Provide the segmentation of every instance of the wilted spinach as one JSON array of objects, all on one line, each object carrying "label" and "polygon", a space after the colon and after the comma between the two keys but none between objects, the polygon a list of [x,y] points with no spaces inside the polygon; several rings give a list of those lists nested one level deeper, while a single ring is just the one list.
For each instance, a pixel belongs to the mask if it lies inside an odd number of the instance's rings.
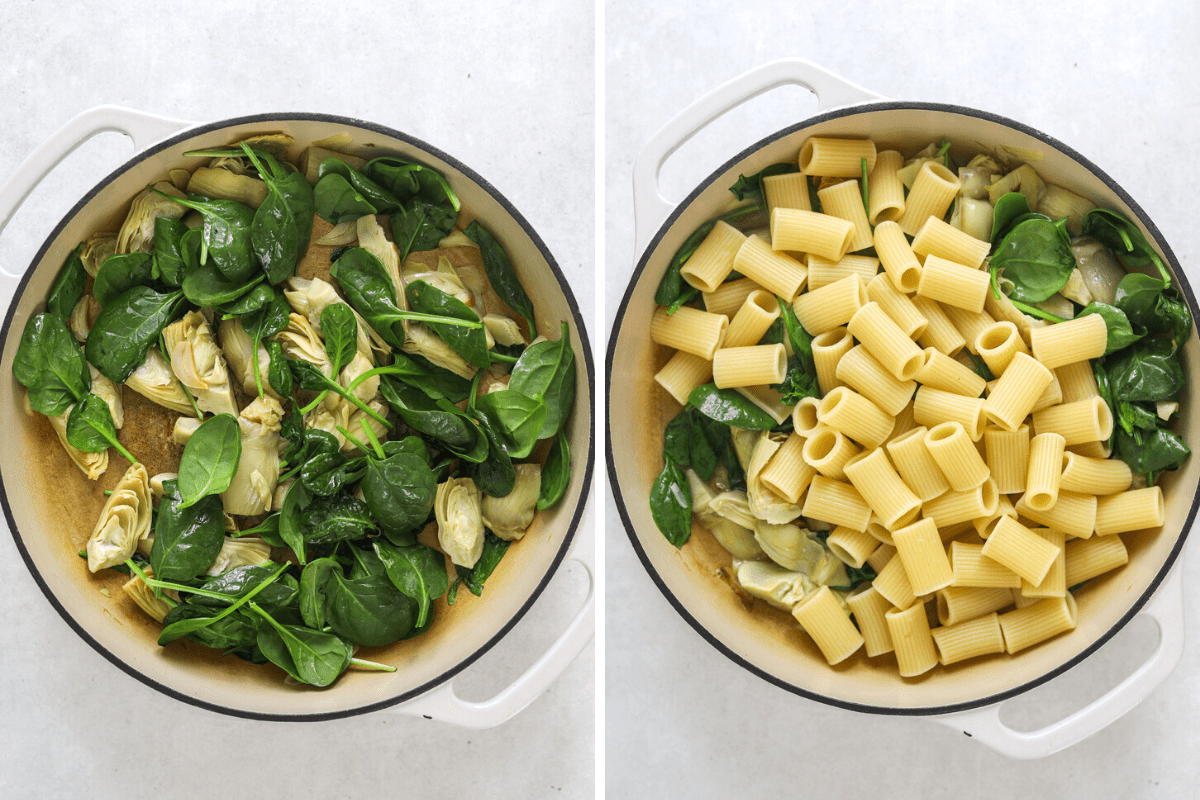
[{"label": "wilted spinach", "polygon": [[529,327],[531,339],[538,337],[533,305],[514,270],[506,253],[490,232],[481,226],[476,219],[463,232],[479,246],[482,260],[491,286],[506,304],[525,319]]},{"label": "wilted spinach", "polygon": [[481,556],[473,567],[469,568],[455,565],[457,578],[448,590],[447,602],[452,605],[456,598],[458,585],[464,585],[474,595],[481,597],[486,579],[493,573],[507,551],[510,542],[498,537],[490,530],[485,530],[484,544]]},{"label": "wilted spinach", "polygon": [[147,286],[136,286],[127,290],[102,310],[92,327],[85,345],[86,360],[114,383],[123,383],[133,371],[145,361],[147,351],[157,340],[163,329],[183,311],[184,295],[182,289],[163,294]]},{"label": "wilted spinach", "polygon": [[88,275],[80,257],[83,245],[79,244],[68,256],[51,286],[46,299],[47,312],[59,317],[63,322],[69,324],[71,314],[84,294]]},{"label": "wilted spinach", "polygon": [[58,416],[90,392],[91,378],[84,352],[63,320],[55,314],[45,313],[33,316],[26,324],[13,363],[13,375],[26,388],[31,406],[37,411],[48,416]]},{"label": "wilted spinach", "polygon": [[179,463],[178,483],[181,500],[178,508],[184,509],[211,495],[218,495],[228,488],[237,470],[241,452],[241,437],[237,419],[226,412],[203,421],[186,443]]},{"label": "wilted spinach", "polygon": [[218,497],[209,494],[186,508],[182,506],[182,498],[176,480],[163,481],[164,493],[159,506],[150,561],[156,579],[167,581],[189,581],[201,574],[213,563],[224,541],[225,519],[223,507]]},{"label": "wilted spinach", "polygon": [[101,452],[112,446],[131,463],[138,463],[136,458],[122,446],[118,439],[116,430],[108,404],[96,394],[88,393],[80,402],[73,407],[67,421],[66,432],[68,442],[74,447],[85,452]]}]

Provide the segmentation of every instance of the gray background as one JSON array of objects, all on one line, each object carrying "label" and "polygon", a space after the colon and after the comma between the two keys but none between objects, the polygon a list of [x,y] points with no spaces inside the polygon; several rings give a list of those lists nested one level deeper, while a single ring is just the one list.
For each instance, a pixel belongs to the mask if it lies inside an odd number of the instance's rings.
[{"label": "gray background", "polygon": [[[635,155],[654,132],[699,95],[763,62],[787,56],[805,57],[871,91],[894,99],[936,101],[984,109],[1026,123],[1072,146],[1123,185],[1157,224],[1195,285],[1198,270],[1194,204],[1187,200],[1197,175],[1194,156],[1200,18],[1194,4],[1181,2],[913,2],[735,4],[708,0],[671,4],[622,2],[606,3],[606,319],[610,327],[635,261],[629,176]],[[1187,649],[1177,670],[1142,705],[1082,745],[1041,761],[1013,762],[948,728],[919,718],[865,716],[799,698],[752,676],[703,641],[666,601],[636,559],[610,497],[606,497],[606,781],[609,797],[843,797],[865,792],[887,798],[1040,797],[1195,797],[1200,639],[1200,614],[1189,612]],[[714,125],[676,153],[662,171],[664,194],[675,202],[728,158],[762,137],[812,114],[816,104],[805,91],[793,87],[762,96]],[[1158,641],[1153,625],[1144,620],[1131,626],[1082,666],[1007,706],[1001,718],[1022,729],[1037,728],[1086,703],[1129,673]],[[1193,546],[1184,556],[1185,603],[1195,609],[1200,573]]]},{"label": "gray background", "polygon": [[[599,335],[594,317],[595,27],[592,8],[565,1],[539,4],[537,15],[517,15],[515,3],[403,2],[376,4],[197,2],[184,4],[129,0],[119,3],[43,2],[6,2],[0,12],[0,97],[5,98],[0,147],[0,181],[68,119],[97,104],[118,104],[174,118],[209,121],[260,112],[305,110],[362,118],[407,132],[453,155],[488,179],[535,226],[571,281],[594,343]],[[595,644],[590,645],[541,698],[511,722],[490,731],[472,731],[386,711],[335,722],[293,724],[244,721],[200,710],[163,696],[117,670],[76,636],[44,599],[6,533],[0,536],[0,584],[4,587],[6,631],[0,659],[0,797],[156,798],[194,796],[331,797],[366,796],[386,788],[390,796],[592,797],[595,777]],[[75,153],[33,194],[0,239],[0,262],[7,271],[22,271],[52,227],[88,188],[134,154],[127,138],[103,133]],[[507,685],[548,648],[582,602],[588,581],[577,564],[562,571],[511,634],[460,678],[457,690],[471,700],[487,699]]]}]

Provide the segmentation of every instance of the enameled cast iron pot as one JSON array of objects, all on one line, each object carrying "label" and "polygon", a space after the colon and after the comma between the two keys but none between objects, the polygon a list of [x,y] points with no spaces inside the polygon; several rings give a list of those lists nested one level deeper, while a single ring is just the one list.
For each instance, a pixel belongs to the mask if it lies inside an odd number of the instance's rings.
[{"label": "enameled cast iron pot", "polygon": [[[266,114],[197,125],[113,107],[100,107],[79,115],[27,158],[0,192],[0,228],[43,176],[73,149],[96,133],[115,130],[129,135],[140,152],[88,192],[51,232],[30,266],[5,264],[0,280],[0,298],[12,297],[3,323],[0,404],[0,503],[21,555],[46,596],[72,628],[110,662],[150,686],[186,702],[236,716],[277,720],[314,720],[341,717],[399,705],[398,710],[475,727],[489,727],[511,717],[541,693],[591,639],[594,629],[592,588],[566,630],[521,678],[488,702],[465,702],[455,694],[452,679],[506,634],[533,604],[565,557],[580,561],[592,578],[593,532],[579,530],[593,469],[593,364],[582,316],[567,281],[548,249],[522,215],[486,180],[450,156],[404,133],[361,120],[314,114]],[[77,554],[91,531],[104,500],[101,490],[118,479],[125,463],[120,458],[97,483],[89,482],[67,457],[43,417],[25,415],[22,389],[11,376],[12,361],[27,319],[44,308],[46,291],[70,251],[94,231],[117,230],[132,197],[147,185],[166,178],[170,167],[195,167],[197,160],[181,158],[185,151],[229,145],[254,133],[287,132],[301,145],[346,132],[363,154],[397,153],[442,171],[468,211],[484,222],[506,249],[536,307],[538,328],[557,332],[560,320],[567,321],[577,362],[576,402],[567,427],[573,460],[568,492],[556,508],[540,513],[522,541],[511,548],[480,599],[463,591],[452,608],[439,599],[433,627],[423,636],[375,651],[371,658],[400,667],[394,674],[349,671],[325,691],[284,684],[283,673],[272,666],[256,667],[196,645],[157,647],[158,626],[125,597],[120,587],[125,577],[110,570],[92,576]]]},{"label": "enameled cast iron pot", "polygon": [[[788,614],[757,604],[751,613],[728,583],[729,556],[706,531],[678,550],[668,543],[653,523],[647,497],[661,466],[663,428],[680,408],[653,382],[653,375],[670,354],[650,341],[648,330],[656,287],[676,249],[699,225],[724,210],[732,197],[727,188],[742,174],[751,175],[773,163],[794,160],[804,139],[819,134],[869,138],[910,152],[942,137],[977,152],[1001,145],[1041,151],[1046,158],[1035,166],[1043,176],[1135,219],[1169,264],[1195,317],[1196,301],[1185,275],[1161,236],[1130,196],[1094,165],[1067,146],[1023,124],[966,107],[887,101],[801,59],[772,62],[720,86],[687,108],[653,137],[635,161],[634,186],[638,261],[618,311],[607,350],[609,479],[628,535],[648,573],[678,612],[712,645],[746,669],[773,684],[805,697],[861,712],[932,716],[1020,758],[1046,755],[1086,737],[1126,712],[1167,676],[1182,654],[1182,600],[1178,570],[1171,574],[1196,511],[1200,458],[1192,457],[1182,469],[1161,478],[1166,500],[1166,523],[1162,530],[1123,535],[1131,563],[1078,591],[1078,629],[1012,657],[986,657],[935,670],[918,680],[905,680],[861,654],[832,669]],[[676,206],[660,197],[657,174],[667,157],[699,130],[734,106],[773,88],[791,84],[807,87],[819,98],[819,114],[759,141],[727,161]],[[1090,655],[1139,613],[1153,617],[1161,632],[1159,645],[1136,672],[1106,695],[1063,721],[1031,733],[1016,732],[999,721],[999,703],[1061,674]],[[1177,430],[1195,451],[1200,443],[1200,404],[1185,390]],[[1194,334],[1184,349],[1187,375],[1200,375],[1200,344]]]}]

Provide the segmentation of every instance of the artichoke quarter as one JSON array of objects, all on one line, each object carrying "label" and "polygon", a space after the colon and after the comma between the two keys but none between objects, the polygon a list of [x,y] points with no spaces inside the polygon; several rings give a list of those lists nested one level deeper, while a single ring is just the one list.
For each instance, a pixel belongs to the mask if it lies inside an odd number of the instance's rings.
[{"label": "artichoke quarter", "polygon": [[162,333],[171,369],[182,384],[192,391],[197,405],[201,410],[215,414],[228,413],[236,417],[238,412],[229,378],[228,369],[223,355],[214,338],[211,327],[199,311],[191,311],[179,320],[165,327]]},{"label": "artichoke quarter", "polygon": [[236,472],[228,488],[220,497],[226,513],[246,516],[266,513],[271,507],[279,475],[278,443],[283,410],[279,402],[272,397],[260,397],[251,402],[241,413],[238,419],[241,442],[241,454]]},{"label": "artichoke quarter", "polygon": [[144,465],[136,463],[129,467],[112,491],[86,544],[89,570],[93,573],[122,563],[136,551],[139,541],[149,534],[152,511],[152,500],[148,473]]},{"label": "artichoke quarter", "polygon": [[440,547],[456,565],[468,568],[474,567],[482,554],[485,531],[481,513],[481,493],[471,478],[453,478],[437,486],[434,508],[438,529],[438,539]]}]

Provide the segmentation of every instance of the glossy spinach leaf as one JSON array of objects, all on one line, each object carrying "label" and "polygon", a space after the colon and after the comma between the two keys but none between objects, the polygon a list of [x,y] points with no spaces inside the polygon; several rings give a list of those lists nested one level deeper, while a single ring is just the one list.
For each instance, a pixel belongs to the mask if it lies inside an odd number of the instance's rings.
[{"label": "glossy spinach leaf", "polygon": [[344,303],[330,303],[321,312],[321,332],[327,353],[333,366],[334,374],[338,374],[354,357],[357,352],[358,325],[355,315],[350,306]]},{"label": "glossy spinach leaf", "polygon": [[414,623],[416,627],[423,627],[427,622],[432,602],[446,593],[449,587],[449,580],[444,556],[433,548],[420,544],[399,547],[377,539],[373,544],[374,550],[386,569],[387,576],[395,587],[417,603],[417,613]]},{"label": "glossy spinach leaf", "polygon": [[699,386],[690,393],[688,403],[704,415],[723,424],[750,430],[769,430],[776,425],[776,420],[744,396],[731,389],[718,389],[714,384],[710,383]]},{"label": "glossy spinach leaf", "polygon": [[652,486],[649,499],[651,514],[657,526],[670,543],[679,548],[688,541],[691,531],[692,500],[690,487],[685,471],[668,455],[662,470]]},{"label": "glossy spinach leaf", "polygon": [[1178,435],[1162,427],[1156,427],[1153,431],[1139,432],[1140,436],[1127,433],[1123,428],[1118,427],[1113,434],[1114,455],[1127,463],[1132,471],[1139,474],[1154,475],[1161,472],[1177,469],[1184,464],[1191,454],[1190,448]]},{"label": "glossy spinach leaf", "polygon": [[276,285],[295,275],[298,264],[308,248],[315,205],[313,188],[304,175],[290,170],[264,151],[256,152],[243,142],[242,148],[257,170],[268,189],[268,196],[255,212],[251,227],[251,244],[271,285]]},{"label": "glossy spinach leaf", "polygon": [[241,437],[237,419],[229,413],[222,413],[209,418],[202,422],[186,443],[179,463],[178,474],[178,485],[181,498],[179,509],[186,509],[206,497],[220,494],[228,488],[237,470],[241,454]]},{"label": "glossy spinach leaf", "polygon": [[295,480],[287,490],[280,510],[279,527],[279,536],[296,555],[300,565],[306,565],[305,531],[303,525],[303,514],[313,500],[312,492],[299,480]]},{"label": "glossy spinach leaf", "polygon": [[1017,221],[995,248],[989,264],[992,273],[1012,282],[1013,287],[1009,294],[1012,299],[1025,303],[1036,303],[1044,301],[1059,291],[1065,284],[1076,264],[1070,246],[1070,238],[1065,229],[1066,220],[1052,221],[1040,214]]},{"label": "glossy spinach leaf", "polygon": [[328,556],[310,561],[304,568],[300,578],[299,599],[300,611],[305,624],[309,627],[318,630],[324,629],[326,625],[325,611],[328,591],[332,574],[341,573],[342,568],[338,561]]},{"label": "glossy spinach leaf", "polygon": [[1172,340],[1168,338],[1154,337],[1139,341],[1106,359],[1104,364],[1113,401],[1155,401],[1175,399],[1187,383]]},{"label": "glossy spinach leaf", "polygon": [[13,375],[26,388],[31,406],[37,411],[48,416],[57,416],[90,393],[91,381],[90,372],[84,353],[64,320],[51,313],[34,315],[26,324],[13,363]]},{"label": "glossy spinach leaf", "polygon": [[306,545],[328,544],[365,538],[376,526],[364,502],[344,492],[330,497],[315,497],[308,505],[301,516],[301,528]]},{"label": "glossy spinach leaf", "polygon": [[669,422],[664,432],[664,455],[682,468],[692,468],[705,483],[711,479],[721,461],[707,434],[704,423],[705,418],[696,408],[688,406],[684,409]]},{"label": "glossy spinach leaf", "polygon": [[441,240],[452,232],[457,221],[457,211],[452,207],[443,203],[431,202],[419,196],[408,201],[391,215],[391,228],[394,242],[398,249],[401,263],[413,252],[425,251],[435,249]]},{"label": "glossy spinach leaf", "polygon": [[486,458],[488,451],[488,441],[482,429],[461,410],[443,399],[434,400],[413,387],[385,376],[380,383],[380,391],[390,406],[410,428],[439,441],[448,449],[466,460],[477,463]]},{"label": "glossy spinach leaf", "polygon": [[341,452],[316,455],[304,462],[300,469],[299,478],[315,496],[328,497],[338,493],[347,483],[355,481],[353,470],[360,465],[355,461],[348,461]]},{"label": "glossy spinach leaf", "polygon": [[[413,280],[406,285],[406,295],[411,309],[420,313],[469,322],[479,322],[479,316],[469,307],[459,299],[442,291],[423,280]],[[491,364],[484,327],[469,327],[429,321],[427,326],[468,362],[482,369],[487,369]]]},{"label": "glossy spinach leaf", "polygon": [[153,258],[149,253],[136,252],[110,255],[103,263],[98,271],[93,284],[93,296],[103,306],[108,306],[127,290],[135,286],[146,286],[152,283]]},{"label": "glossy spinach leaf", "polygon": [[360,194],[344,176],[336,173],[329,173],[318,181],[314,188],[314,204],[316,213],[332,225],[356,220],[361,217],[377,213],[376,207]]},{"label": "glossy spinach leaf", "polygon": [[479,246],[481,255],[490,284],[503,301],[515,312],[525,319],[529,328],[529,336],[531,340],[538,336],[533,305],[503,248],[495,238],[476,220],[466,227],[464,233]]},{"label": "glossy spinach leaf", "polygon": [[266,280],[265,274],[258,274],[244,280],[231,280],[219,271],[210,260],[189,270],[185,276],[181,288],[188,301],[199,307],[220,307],[234,302],[252,290],[259,284]]},{"label": "glossy spinach leaf", "polygon": [[46,299],[47,312],[58,317],[69,326],[71,314],[84,295],[88,276],[80,256],[83,247],[81,243],[69,254],[51,286]]},{"label": "glossy spinach leaf", "polygon": [[181,288],[188,269],[187,262],[184,255],[183,243],[184,237],[190,229],[183,221],[162,216],[155,218],[152,272],[153,278],[172,288]]},{"label": "glossy spinach leaf", "polygon": [[464,585],[473,595],[482,596],[485,580],[492,575],[507,551],[510,542],[498,537],[490,530],[486,530],[482,554],[474,566],[469,569],[455,564],[457,578],[448,591],[448,603],[452,604],[456,598],[458,585]]},{"label": "glossy spinach leaf", "polygon": [[252,602],[249,606],[268,622],[258,628],[257,645],[264,655],[298,681],[320,687],[331,685],[348,668],[352,655],[352,649],[350,645],[335,635],[314,630],[299,626],[280,623]]},{"label": "glossy spinach leaf", "polygon": [[67,441],[74,447],[85,452],[102,452],[112,445],[131,463],[137,463],[136,459],[120,444],[109,406],[104,400],[95,394],[89,393],[71,409],[66,428]]},{"label": "glossy spinach leaf", "polygon": [[210,495],[185,508],[181,506],[182,500],[176,480],[164,481],[164,493],[159,505],[150,560],[156,579],[166,581],[189,581],[207,570],[219,553],[224,541],[225,519],[223,507],[218,497]]},{"label": "glossy spinach leaf", "polygon": [[1140,268],[1154,265],[1165,285],[1171,285],[1171,275],[1161,258],[1144,236],[1136,224],[1115,210],[1096,207],[1083,216],[1082,229],[1084,235],[1093,237],[1111,249],[1127,265]]},{"label": "glossy spinach leaf", "polygon": [[202,241],[204,246],[201,256],[201,263],[211,260],[222,275],[232,282],[247,282],[259,269],[251,241],[251,228],[255,213],[254,209],[238,201],[229,199],[209,199],[198,197],[180,198],[165,194],[154,188],[157,193],[185,207],[201,213],[204,219],[202,229]]},{"label": "glossy spinach leaf", "polygon": [[295,385],[302,389],[319,392],[324,391],[330,391],[340,396],[385,427],[390,428],[391,424],[388,420],[347,390],[334,380],[324,375],[320,368],[309,362],[297,359],[287,359]]},{"label": "glossy spinach leaf", "polygon": [[184,302],[183,291],[177,290],[167,293],[160,293],[149,287],[137,286],[126,291],[101,311],[94,324],[85,345],[86,359],[104,375],[116,383],[124,383],[130,374],[145,361],[147,351],[158,339],[164,327],[180,315]]},{"label": "glossy spinach leaf", "polygon": [[759,203],[765,203],[765,195],[763,187],[763,179],[775,175],[794,173],[799,171],[798,165],[793,162],[786,162],[771,165],[751,176],[740,175],[737,181],[729,189],[739,201],[749,201]]},{"label": "glossy spinach leaf", "polygon": [[1018,219],[1031,213],[1027,198],[1021,192],[1008,192],[997,199],[993,209],[993,220],[991,238],[991,242],[993,246],[1004,236]]},{"label": "glossy spinach leaf", "polygon": [[404,536],[423,525],[432,510],[437,487],[437,480],[428,462],[416,455],[400,452],[382,459],[369,458],[361,484],[362,494],[368,510],[388,538]]},{"label": "glossy spinach leaf", "polygon": [[163,627],[158,639],[158,645],[164,646],[180,638],[186,638],[199,644],[216,649],[227,650],[255,645],[257,638],[257,617],[247,610],[227,608],[223,609],[189,603],[183,603],[172,608],[163,619]]},{"label": "glossy spinach leaf", "polygon": [[546,404],[538,396],[532,397],[510,388],[487,393],[476,400],[476,407],[479,413],[488,417],[492,423],[501,433],[506,451],[511,458],[519,459],[528,457],[541,436],[547,412]]},{"label": "glossy spinach leaf", "polygon": [[542,468],[541,481],[537,509],[542,510],[548,509],[558,503],[565,493],[569,483],[571,472],[571,460],[569,443],[564,432],[560,431],[554,439]]},{"label": "glossy spinach leaf", "polygon": [[293,391],[294,383],[292,373],[285,354],[280,343],[274,340],[269,340],[264,343],[269,358],[268,381],[272,389],[282,397],[290,397]]},{"label": "glossy spinach leaf", "polygon": [[318,168],[318,183],[327,176],[338,175],[345,179],[359,196],[374,208],[376,214],[392,214],[401,208],[400,202],[393,193],[363,173],[351,167],[339,158],[329,157],[322,161]]},{"label": "glossy spinach leaf", "polygon": [[482,462],[472,465],[468,472],[482,493],[492,497],[505,497],[514,489],[516,477],[516,471],[505,445],[503,434],[487,415],[480,413],[471,406],[470,411],[486,435],[489,445],[488,455]]},{"label": "glossy spinach leaf", "polygon": [[546,407],[546,415],[538,439],[552,438],[561,428],[569,414],[574,401],[576,369],[567,324],[562,322],[559,340],[534,343],[523,352],[510,372],[509,389],[533,397],[541,397]]},{"label": "glossy spinach leaf", "polygon": [[387,576],[373,575],[355,579],[346,579],[339,570],[331,572],[326,589],[325,620],[334,632],[351,643],[363,646],[383,646],[399,640],[411,631],[418,616],[418,602],[400,591]]},{"label": "glossy spinach leaf", "polygon": [[387,343],[398,349],[403,348],[405,336],[402,324],[405,316],[396,302],[396,290],[381,261],[364,247],[348,248],[332,265],[331,274],[338,282],[348,302]]},{"label": "glossy spinach leaf", "polygon": [[421,391],[433,399],[445,399],[452,403],[457,403],[467,399],[470,391],[471,381],[445,369],[432,364],[420,356],[397,352],[392,354],[394,362],[381,370],[381,374],[387,374]]},{"label": "glossy spinach leaf", "polygon": [[1131,323],[1142,326],[1150,333],[1173,332],[1177,346],[1181,346],[1190,335],[1192,324],[1191,314],[1177,289],[1164,281],[1141,273],[1128,273],[1118,284],[1113,304],[1126,315]]}]

